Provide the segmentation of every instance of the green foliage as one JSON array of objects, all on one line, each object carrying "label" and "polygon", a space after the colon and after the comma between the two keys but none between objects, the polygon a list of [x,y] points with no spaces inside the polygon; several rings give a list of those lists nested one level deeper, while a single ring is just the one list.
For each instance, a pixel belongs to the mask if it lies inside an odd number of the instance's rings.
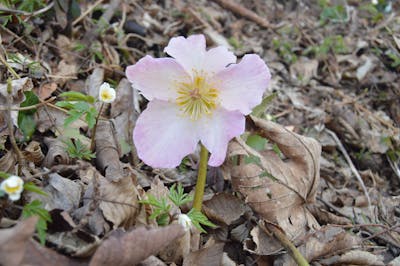
[{"label": "green foliage", "polygon": [[[26,141],[30,139],[36,129],[36,123],[34,118],[34,114],[37,112],[36,108],[29,110],[19,111],[18,116],[18,125],[22,132],[24,136],[24,140]],[[39,103],[39,100],[37,96],[31,91],[28,91],[24,92],[26,98],[25,101],[20,104],[21,107],[26,107],[34,105]]]},{"label": "green foliage", "polygon": [[64,124],[65,128],[66,127],[73,122],[85,115],[85,120],[87,123],[89,128],[92,129],[94,126],[96,121],[96,117],[98,113],[96,109],[86,101],[71,102],[67,101],[60,101],[56,103],[57,106],[69,109],[68,113],[69,117],[65,119]]},{"label": "green foliage", "polygon": [[391,51],[387,51],[389,52],[386,52],[386,54],[391,61],[390,66],[394,68],[398,68],[400,65],[400,55],[397,53]]},{"label": "green foliage", "polygon": [[258,151],[261,151],[265,149],[265,146],[268,141],[268,140],[258,135],[251,135],[247,137],[246,143],[247,145]]},{"label": "green foliage", "polygon": [[298,58],[297,59],[297,55],[293,52],[294,44],[293,42],[275,38],[275,39],[272,40],[272,42],[274,50],[276,50],[280,57],[288,64],[292,64],[296,62]]},{"label": "green foliage", "polygon": [[239,40],[235,37],[231,36],[233,37],[231,37],[228,39],[228,43],[235,49],[239,49],[243,47],[243,43],[242,45]]},{"label": "green foliage", "polygon": [[68,139],[65,143],[67,146],[67,151],[68,155],[72,158],[76,158],[85,160],[89,160],[96,157],[94,153],[93,153],[78,139],[71,140],[73,139]]},{"label": "green foliage", "polygon": [[145,200],[141,200],[140,203],[147,204],[151,206],[153,206],[153,213],[148,217],[151,219],[156,219],[158,225],[163,226],[168,225],[170,221],[169,210],[170,212],[171,207],[168,203],[166,198],[157,199],[154,195],[150,194],[147,194],[147,199]]},{"label": "green foliage", "polygon": [[217,226],[207,219],[209,218],[199,211],[195,209],[191,209],[189,213],[187,215],[191,220],[193,225],[200,231],[204,233],[206,233],[206,231],[202,228],[201,224],[202,225],[214,228]]},{"label": "green foliage", "polygon": [[180,184],[179,183],[176,190],[176,184],[174,184],[170,189],[169,196],[168,196],[171,201],[177,206],[179,207],[189,202],[193,201],[193,196],[189,196],[189,194],[185,193],[184,192],[183,186]]},{"label": "green foliage", "polygon": [[319,0],[319,4],[322,9],[322,11],[320,15],[320,20],[321,24],[324,24],[330,21],[331,22],[347,22],[349,18],[348,15],[346,8],[344,5],[340,5],[330,6],[328,1],[324,0],[323,1]]},{"label": "green foliage", "polygon": [[39,194],[45,196],[50,196],[40,188],[33,183],[31,182],[26,182],[28,183],[24,183],[24,190],[33,192],[37,194]]},{"label": "green foliage", "polygon": [[95,98],[93,96],[87,95],[84,94],[79,92],[73,91],[67,91],[69,92],[64,92],[59,95],[61,97],[65,98],[67,102],[68,101],[82,101],[90,103],[94,103],[95,102]]},{"label": "green foliage", "polygon": [[259,117],[261,118],[265,112],[265,111],[267,107],[270,103],[277,95],[277,93],[275,92],[263,98],[262,102],[260,104],[253,108],[253,110],[251,114],[257,117]]},{"label": "green foliage", "polygon": [[316,57],[325,57],[330,51],[334,53],[335,54],[342,54],[348,52],[348,49],[344,42],[343,36],[339,35],[334,35],[336,36],[332,36],[326,37],[320,45],[307,48],[304,52],[305,55],[311,54],[315,54]]},{"label": "green foliage", "polygon": [[47,226],[48,222],[51,222],[51,217],[48,211],[46,210],[42,207],[42,203],[38,200],[34,200],[28,204],[23,207],[22,216],[22,217],[26,218],[37,215],[39,218],[37,225],[36,223],[36,228],[41,244],[45,244]]}]

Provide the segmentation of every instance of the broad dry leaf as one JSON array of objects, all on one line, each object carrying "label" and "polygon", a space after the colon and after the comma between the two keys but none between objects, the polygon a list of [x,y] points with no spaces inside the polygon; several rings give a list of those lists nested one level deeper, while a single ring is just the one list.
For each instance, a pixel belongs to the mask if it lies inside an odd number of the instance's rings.
[{"label": "broad dry leaf", "polygon": [[117,182],[123,178],[123,172],[120,160],[119,144],[114,133],[114,129],[112,123],[109,121],[103,121],[99,120],[96,133],[96,162],[99,168],[105,173],[105,177],[110,181]]},{"label": "broad dry leaf", "polygon": [[116,182],[110,181],[102,177],[100,179],[100,195],[101,201],[99,206],[106,220],[107,220],[113,223],[113,227],[116,228],[121,226],[128,228],[135,223],[135,219],[139,211],[138,192],[132,180],[131,176],[128,175],[123,177],[123,178]]},{"label": "broad dry leaf", "polygon": [[231,165],[231,175],[233,188],[244,196],[250,207],[264,219],[277,224],[293,239],[305,234],[311,228],[319,226],[315,219],[305,207],[306,203],[314,201],[315,195],[319,180],[319,165],[321,146],[316,140],[296,134],[273,122],[252,117],[259,135],[268,139],[277,145],[286,158],[284,161],[275,152],[266,150],[260,153],[249,147],[240,139],[230,145],[230,156],[238,155],[249,156],[256,162],[245,163],[244,157],[238,165]]},{"label": "broad dry leaf", "polygon": [[45,137],[44,142],[48,149],[48,151],[45,157],[43,164],[44,166],[49,168],[53,166],[53,165],[62,164],[69,164],[70,160],[70,158],[66,150],[66,144],[59,139],[57,137],[57,139]]},{"label": "broad dry leaf", "polygon": [[14,168],[17,160],[16,159],[16,155],[13,150],[9,150],[11,151],[6,152],[6,154],[1,157],[0,160],[0,171],[7,172],[14,172],[12,169]]},{"label": "broad dry leaf", "polygon": [[46,83],[41,86],[40,87],[37,91],[37,94],[40,99],[44,100],[50,97],[53,92],[56,91],[57,87],[57,83],[53,82],[49,82],[51,83]]},{"label": "broad dry leaf", "polygon": [[385,265],[381,256],[376,255],[366,251],[358,250],[353,250],[344,254],[338,259],[337,264],[344,265],[348,265],[377,266],[381,266]]},{"label": "broad dry leaf", "polygon": [[203,206],[203,210],[209,219],[220,222],[226,225],[229,225],[236,220],[240,218],[244,213],[246,209],[244,203],[238,198],[230,194],[226,193],[221,193],[214,195],[212,199],[204,202]]},{"label": "broad dry leaf", "polygon": [[102,243],[93,256],[89,266],[105,266],[114,265],[125,266],[135,265],[142,261],[151,255],[157,254],[160,250],[171,243],[177,238],[183,236],[184,232],[184,228],[179,225],[169,225],[169,226],[157,228],[147,229],[144,227],[137,228],[129,232],[114,231],[112,235]]},{"label": "broad dry leaf", "polygon": [[244,250],[245,250],[251,253],[259,255],[270,255],[275,254],[282,250],[283,249],[279,241],[272,237],[268,235],[257,225],[250,232],[251,238],[245,240],[244,243]]},{"label": "broad dry leaf", "polygon": [[85,86],[85,90],[86,94],[90,95],[96,98],[97,100],[99,93],[99,89],[104,79],[104,69],[102,68],[96,68],[92,71],[94,72],[86,79]]},{"label": "broad dry leaf", "polygon": [[39,166],[45,157],[41,149],[40,143],[36,141],[31,141],[25,149],[24,148],[23,154],[26,160],[32,162],[37,166]]},{"label": "broad dry leaf", "polygon": [[220,266],[222,261],[223,253],[224,243],[217,243],[215,244],[210,246],[191,253],[186,257],[185,257],[183,262],[183,266]]}]

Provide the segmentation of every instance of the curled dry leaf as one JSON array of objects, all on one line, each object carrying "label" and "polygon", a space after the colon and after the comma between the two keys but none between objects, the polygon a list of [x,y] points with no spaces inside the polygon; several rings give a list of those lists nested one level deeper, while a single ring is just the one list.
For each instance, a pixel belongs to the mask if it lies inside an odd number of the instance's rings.
[{"label": "curled dry leaf", "polygon": [[117,265],[122,266],[135,265],[142,261],[151,255],[157,254],[160,250],[171,243],[177,238],[183,236],[184,232],[184,228],[179,225],[170,225],[165,227],[148,229],[144,227],[137,228],[129,232],[122,232],[121,230],[115,231],[102,243],[93,256],[89,265],[92,266],[100,266]]},{"label": "curled dry leaf", "polygon": [[226,193],[221,193],[213,196],[211,200],[204,202],[203,206],[203,210],[209,219],[220,222],[226,225],[229,225],[236,220],[240,218],[244,213],[246,209],[244,204],[241,200],[234,196],[230,194]]},{"label": "curled dry leaf", "polygon": [[4,155],[0,158],[0,171],[7,172],[13,172],[11,168],[15,167],[16,161],[16,156],[13,150],[10,150]]},{"label": "curled dry leaf", "polygon": [[66,150],[65,143],[58,139],[51,138],[45,137],[44,140],[45,145],[48,147],[48,151],[45,157],[43,164],[44,166],[49,168],[53,166],[53,165],[62,164],[69,164],[70,160],[69,156]]},{"label": "curled dry leaf", "polygon": [[279,241],[272,237],[268,235],[257,225],[250,231],[251,238],[245,240],[244,243],[244,250],[245,250],[251,253],[259,255],[268,255],[275,254],[279,252],[283,249]]},{"label": "curled dry leaf", "polygon": [[23,153],[26,160],[27,160],[34,163],[36,166],[40,165],[44,158],[45,157],[41,149],[40,144],[39,142],[35,141],[31,141],[26,148],[25,148]]},{"label": "curled dry leaf", "polygon": [[[242,194],[251,208],[263,218],[280,226],[291,239],[302,236],[311,228],[319,228],[317,221],[306,208],[304,204],[314,201],[315,195],[319,180],[319,165],[321,146],[316,140],[296,134],[273,122],[251,117],[259,135],[268,139],[277,145],[287,159],[283,160],[275,152],[266,150],[258,152],[248,146],[240,139],[230,145],[230,156],[239,155],[240,159],[239,164],[235,165],[230,161],[232,185],[234,189]],[[251,158],[251,162],[245,160]]]},{"label": "curled dry leaf", "polygon": [[119,159],[120,155],[119,145],[114,133],[115,131],[113,126],[111,122],[107,121],[103,121],[99,120],[96,133],[96,162],[99,168],[105,173],[105,177],[110,181],[117,182],[123,178],[123,173],[121,164]]}]

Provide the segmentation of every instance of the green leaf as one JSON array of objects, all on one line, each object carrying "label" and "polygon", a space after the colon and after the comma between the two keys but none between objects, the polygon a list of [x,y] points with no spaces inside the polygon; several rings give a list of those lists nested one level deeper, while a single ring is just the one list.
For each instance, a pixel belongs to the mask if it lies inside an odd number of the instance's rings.
[{"label": "green leaf", "polygon": [[74,109],[70,109],[72,110],[68,111],[69,117],[67,117],[64,121],[64,127],[68,127],[68,125],[77,120],[83,115],[83,112],[82,112]]},{"label": "green leaf", "polygon": [[277,95],[277,93],[275,92],[270,95],[264,98],[260,104],[253,108],[253,110],[251,114],[257,117],[261,117],[264,113],[268,105]]},{"label": "green leaf", "polygon": [[[29,140],[32,136],[36,129],[36,123],[34,118],[34,114],[38,110],[36,108],[29,110],[20,111],[19,110],[17,122],[18,120],[18,126],[22,132],[25,140]],[[39,100],[37,96],[31,91],[25,91],[24,94],[26,98],[25,101],[20,104],[20,107],[27,107],[38,104]]]},{"label": "green leaf", "polygon": [[258,151],[261,151],[265,149],[265,146],[268,141],[268,140],[258,135],[251,135],[247,137],[246,143],[247,145]]},{"label": "green leaf", "polygon": [[50,196],[40,188],[33,183],[31,182],[29,182],[24,184],[24,190],[30,191],[41,195],[48,196]]},{"label": "green leaf", "polygon": [[86,116],[85,118],[88,125],[89,129],[92,129],[94,127],[96,120],[97,114],[98,114],[97,110],[93,107],[92,107],[87,111]]},{"label": "green leaf", "polygon": [[180,184],[178,184],[177,190],[175,190],[176,186],[176,184],[172,184],[174,185],[170,188],[169,196],[168,196],[171,201],[178,207],[187,203],[193,201],[193,196],[189,196],[189,194],[185,193],[184,192],[183,186]]},{"label": "green leaf", "polygon": [[244,159],[244,163],[246,164],[250,164],[252,163],[260,166],[261,164],[261,159],[259,157],[252,155],[248,155],[250,156],[245,156]]},{"label": "green leaf", "polygon": [[205,233],[207,232],[202,228],[201,224],[212,228],[218,227],[210,221],[208,219],[204,214],[199,211],[195,209],[191,209],[189,213],[187,215],[191,220],[194,226],[202,232]]},{"label": "green leaf", "polygon": [[81,101],[90,103],[94,103],[95,102],[95,98],[93,96],[87,95],[79,92],[71,91],[67,91],[69,92],[64,92],[59,95],[59,96],[64,98],[68,101]]},{"label": "green leaf", "polygon": [[7,172],[0,171],[0,178],[6,179],[11,175],[7,173],[5,173]]},{"label": "green leaf", "polygon": [[51,221],[51,217],[48,211],[46,210],[42,207],[42,203],[38,200],[35,200],[30,203],[24,206],[22,212],[22,217],[27,218],[36,215],[39,217],[39,221],[36,225],[36,229],[38,233],[41,244],[44,245],[45,243],[46,234],[47,228],[47,223]]},{"label": "green leaf", "polygon": [[74,103],[72,103],[68,101],[58,101],[55,105],[59,107],[69,109],[73,109],[74,107]]}]

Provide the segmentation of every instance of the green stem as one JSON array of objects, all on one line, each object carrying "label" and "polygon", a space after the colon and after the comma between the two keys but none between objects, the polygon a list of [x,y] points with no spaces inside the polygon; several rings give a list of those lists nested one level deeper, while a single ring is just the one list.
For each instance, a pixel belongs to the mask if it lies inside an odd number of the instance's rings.
[{"label": "green stem", "polygon": [[102,103],[100,109],[96,118],[96,120],[92,133],[92,135],[90,149],[91,152],[94,152],[95,146],[95,141],[96,133],[98,122],[99,119],[104,106],[104,103]]},{"label": "green stem", "polygon": [[202,203],[204,192],[205,187],[207,170],[208,158],[208,151],[204,146],[203,144],[200,144],[201,146],[200,156],[200,160],[198,172],[198,178],[196,184],[194,199],[193,204],[193,208],[201,212],[202,207]]}]

